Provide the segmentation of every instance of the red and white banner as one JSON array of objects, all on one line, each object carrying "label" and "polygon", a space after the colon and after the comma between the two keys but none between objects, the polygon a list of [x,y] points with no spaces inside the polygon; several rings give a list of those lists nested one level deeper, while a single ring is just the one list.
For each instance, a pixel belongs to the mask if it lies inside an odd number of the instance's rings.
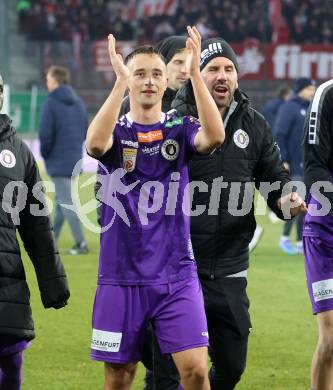
[{"label": "red and white banner", "polygon": [[[324,80],[333,79],[333,45],[308,45],[286,44],[261,44],[256,40],[249,39],[242,44],[232,44],[238,58],[239,66],[239,77],[243,79],[252,80],[260,80],[264,79],[275,80],[284,80],[295,79],[299,77],[310,77],[316,80]],[[96,71],[112,71],[110,63],[107,46],[107,40],[96,42],[93,46],[94,63]],[[132,41],[130,42],[118,42],[118,50],[122,53],[124,57],[137,46],[136,42]]]},{"label": "red and white banner", "polygon": [[259,79],[282,80],[295,79],[301,77],[309,77],[315,80],[327,80],[333,78],[333,45],[308,45],[286,44],[275,45],[273,44],[263,45],[259,44],[255,41],[249,41],[244,44],[232,45],[237,55],[240,67],[240,76],[244,79]]},{"label": "red and white banner", "polygon": [[173,15],[176,13],[178,6],[178,0],[141,0],[137,2],[136,18],[150,17],[157,15]]}]

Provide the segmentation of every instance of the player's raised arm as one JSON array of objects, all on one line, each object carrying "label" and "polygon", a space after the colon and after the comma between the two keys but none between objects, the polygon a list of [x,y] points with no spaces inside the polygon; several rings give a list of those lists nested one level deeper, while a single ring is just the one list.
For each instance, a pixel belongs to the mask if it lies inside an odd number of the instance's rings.
[{"label": "player's raised arm", "polygon": [[110,94],[92,121],[88,129],[86,143],[86,147],[89,154],[95,157],[101,156],[112,147],[113,139],[113,133],[119,114],[123,97],[126,90],[129,74],[129,70],[123,62],[121,55],[116,53],[116,41],[113,35],[111,33],[108,37],[108,49],[112,66],[116,76],[116,81]]},{"label": "player's raised arm", "polygon": [[225,134],[222,118],[217,106],[203,80],[200,71],[200,66],[201,38],[200,34],[196,28],[188,26],[187,29],[189,36],[187,40],[186,45],[190,52],[189,59],[190,57],[189,68],[190,76],[192,84],[200,122],[201,124],[201,128],[195,138],[195,145],[198,151],[204,153],[209,153],[224,142]]}]

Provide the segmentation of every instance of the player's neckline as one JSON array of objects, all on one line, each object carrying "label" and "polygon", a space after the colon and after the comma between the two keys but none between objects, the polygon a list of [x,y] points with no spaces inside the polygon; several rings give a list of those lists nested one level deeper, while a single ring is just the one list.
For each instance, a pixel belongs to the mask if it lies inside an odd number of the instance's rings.
[{"label": "player's neckline", "polygon": [[[132,125],[134,123],[143,126],[151,126],[159,122],[149,124],[143,124],[133,121],[133,120],[128,112],[125,116],[128,122]],[[163,112],[161,112],[161,119],[160,117],[159,123],[164,124],[166,116],[167,115]]]}]

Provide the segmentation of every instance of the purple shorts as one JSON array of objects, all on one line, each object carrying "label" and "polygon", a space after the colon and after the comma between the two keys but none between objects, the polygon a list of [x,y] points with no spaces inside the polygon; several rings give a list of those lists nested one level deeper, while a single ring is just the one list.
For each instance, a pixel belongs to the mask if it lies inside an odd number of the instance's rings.
[{"label": "purple shorts", "polygon": [[333,242],[323,238],[307,236],[303,236],[303,240],[305,263],[305,267],[308,290],[312,305],[313,313],[315,314],[326,311],[333,310]]},{"label": "purple shorts", "polygon": [[11,355],[24,350],[30,346],[31,344],[29,341],[20,339],[17,338],[9,335],[0,335],[0,357],[5,357],[3,356]]},{"label": "purple shorts", "polygon": [[96,292],[93,313],[93,330],[91,346],[91,357],[95,360],[114,363],[126,363],[140,361],[144,340],[149,321],[151,322],[163,353],[169,354],[208,345],[208,331],[201,286],[197,277],[164,285],[138,286],[99,285]]}]

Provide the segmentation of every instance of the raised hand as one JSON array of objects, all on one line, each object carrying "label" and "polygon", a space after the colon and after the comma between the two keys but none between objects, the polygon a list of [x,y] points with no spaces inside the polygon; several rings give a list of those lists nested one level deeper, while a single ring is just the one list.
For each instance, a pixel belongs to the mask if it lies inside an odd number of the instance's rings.
[{"label": "raised hand", "polygon": [[108,37],[108,48],[111,64],[115,73],[117,78],[119,79],[123,78],[124,79],[128,79],[130,73],[128,68],[127,67],[124,63],[121,55],[117,53],[116,52],[116,41],[115,37],[111,34],[109,34]]},{"label": "raised hand", "polygon": [[196,73],[200,73],[200,65],[201,43],[201,37],[199,32],[196,28],[196,27],[187,26],[187,31],[189,36],[187,39],[186,43],[186,47],[189,51],[189,54],[187,60],[187,68],[191,76],[195,75]]}]

